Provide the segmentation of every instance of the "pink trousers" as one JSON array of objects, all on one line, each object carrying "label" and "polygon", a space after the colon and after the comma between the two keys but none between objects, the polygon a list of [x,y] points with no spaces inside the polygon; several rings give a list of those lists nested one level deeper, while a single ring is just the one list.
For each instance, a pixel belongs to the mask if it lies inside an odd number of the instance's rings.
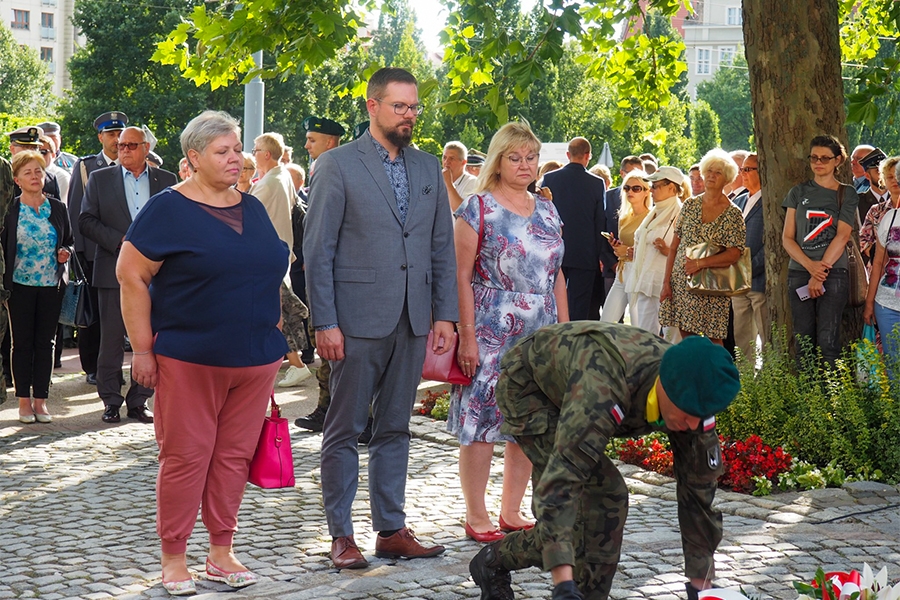
[{"label": "pink trousers", "polygon": [[205,366],[157,355],[158,377],[154,407],[154,422],[159,451],[159,470],[157,482],[157,532],[161,540],[163,553],[184,554],[200,508],[212,545],[231,545],[237,526],[237,517],[248,476],[249,464],[254,454],[281,359],[268,365],[237,368]]}]

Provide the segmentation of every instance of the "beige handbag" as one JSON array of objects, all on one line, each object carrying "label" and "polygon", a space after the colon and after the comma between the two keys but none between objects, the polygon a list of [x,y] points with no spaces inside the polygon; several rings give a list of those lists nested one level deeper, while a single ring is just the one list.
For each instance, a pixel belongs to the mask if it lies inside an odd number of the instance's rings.
[{"label": "beige handbag", "polygon": [[[739,295],[749,292],[751,288],[752,276],[751,254],[749,247],[745,246],[741,255],[737,262],[728,267],[704,268],[688,278],[688,291],[694,294],[716,296],[732,296]],[[714,244],[705,242],[686,248],[685,254],[688,259],[698,260],[712,256],[724,251],[724,247]]]}]

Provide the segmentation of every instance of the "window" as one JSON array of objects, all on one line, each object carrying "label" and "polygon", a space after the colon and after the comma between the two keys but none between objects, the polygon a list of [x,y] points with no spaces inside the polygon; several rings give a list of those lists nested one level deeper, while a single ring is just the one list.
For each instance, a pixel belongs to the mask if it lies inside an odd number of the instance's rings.
[{"label": "window", "polygon": [[54,13],[41,13],[41,35],[42,39],[51,40],[56,40],[56,32],[54,26]]},{"label": "window", "polygon": [[697,63],[696,74],[710,74],[711,50],[707,48],[697,48]]},{"label": "window", "polygon": [[54,75],[56,71],[55,64],[53,57],[53,48],[47,47],[40,47],[40,57],[43,62],[45,62],[49,70],[50,74]]},{"label": "window", "polygon": [[728,7],[727,10],[727,25],[737,26],[742,25],[742,16],[741,7]]},{"label": "window", "polygon": [[736,49],[734,46],[726,46],[724,47],[720,47],[720,51],[719,64],[732,64],[734,60]]},{"label": "window", "polygon": [[30,22],[30,15],[29,11],[13,9],[13,20],[11,24],[11,29],[21,29],[28,30],[30,27],[29,20]]}]

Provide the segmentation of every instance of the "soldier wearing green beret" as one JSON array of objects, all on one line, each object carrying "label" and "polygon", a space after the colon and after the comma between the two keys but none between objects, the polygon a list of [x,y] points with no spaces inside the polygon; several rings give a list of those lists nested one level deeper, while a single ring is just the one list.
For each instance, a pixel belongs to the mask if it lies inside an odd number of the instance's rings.
[{"label": "soldier wearing green beret", "polygon": [[[14,182],[10,161],[0,156],[0,222],[4,222],[8,208],[14,197]],[[6,300],[10,294],[3,287],[2,279],[5,272],[4,248],[0,247],[0,340],[6,337],[8,325],[8,316],[6,308]],[[7,401],[7,383],[4,376],[0,372],[0,405]]]},{"label": "soldier wearing green beret", "polygon": [[533,464],[533,510],[538,522],[533,529],[514,532],[482,549],[470,562],[470,572],[482,591],[481,600],[512,600],[510,571],[535,566],[552,572],[555,600],[607,599],[619,560],[629,496],[624,479],[604,452],[610,438],[639,436],[655,431],[667,432],[673,451],[677,502],[689,598],[695,599],[699,590],[710,588],[714,570],[714,553],[722,537],[722,514],[712,507],[718,479],[723,469],[714,415],[728,407],[740,389],[739,375],[727,351],[703,337],[691,336],[675,346],[644,330],[624,325],[582,321],[547,326],[520,341],[503,359],[495,396],[504,421],[500,431],[513,435]]}]

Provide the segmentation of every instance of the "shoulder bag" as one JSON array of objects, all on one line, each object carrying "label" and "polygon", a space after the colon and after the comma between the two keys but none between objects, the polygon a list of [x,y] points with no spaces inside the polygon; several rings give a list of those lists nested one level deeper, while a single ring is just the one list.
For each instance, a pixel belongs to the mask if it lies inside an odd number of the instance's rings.
[{"label": "shoulder bag", "polygon": [[[751,290],[752,272],[751,253],[749,247],[745,246],[741,255],[737,262],[727,267],[703,268],[688,278],[688,291],[699,295],[722,296],[733,296],[746,293]],[[703,242],[689,247],[685,249],[686,258],[697,260],[713,256],[725,250],[724,247],[707,242]]]},{"label": "shoulder bag", "polygon": [[273,489],[294,487],[295,481],[294,468],[289,433],[288,420],[280,416],[280,407],[276,404],[273,391],[270,401],[271,405],[271,415],[265,418],[256,450],[250,464],[248,481],[253,484],[266,489]]},{"label": "shoulder bag", "polygon": [[[864,264],[857,239],[851,234],[846,246],[848,258],[849,286],[849,296],[848,301],[851,306],[861,306],[865,304],[868,287],[868,274]],[[837,192],[838,202],[838,217],[839,217],[842,205],[845,185],[839,182],[839,187]],[[860,227],[858,211],[856,213],[857,233]]]},{"label": "shoulder bag", "polygon": [[64,325],[83,328],[91,325],[97,321],[97,311],[91,298],[87,280],[76,254],[72,251],[69,261],[69,281],[64,292],[59,319],[59,323]]}]

